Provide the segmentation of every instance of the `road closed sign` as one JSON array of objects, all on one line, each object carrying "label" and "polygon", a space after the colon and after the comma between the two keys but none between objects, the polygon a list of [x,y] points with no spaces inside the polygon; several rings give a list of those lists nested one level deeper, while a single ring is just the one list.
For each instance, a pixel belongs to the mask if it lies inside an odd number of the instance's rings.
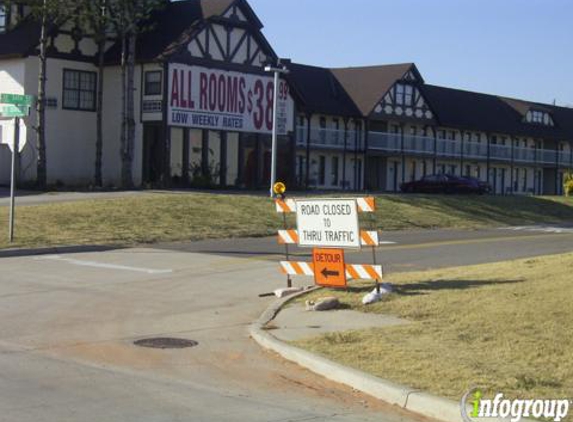
[{"label": "road closed sign", "polygon": [[308,200],[297,200],[296,204],[299,246],[304,247],[345,248],[361,248],[358,217],[357,203],[355,199],[310,199]]}]

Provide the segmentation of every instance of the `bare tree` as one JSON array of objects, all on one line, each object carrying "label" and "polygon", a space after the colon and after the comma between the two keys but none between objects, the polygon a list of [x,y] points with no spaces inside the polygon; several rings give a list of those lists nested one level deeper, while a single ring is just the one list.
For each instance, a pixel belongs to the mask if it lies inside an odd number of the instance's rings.
[{"label": "bare tree", "polygon": [[47,155],[45,106],[47,74],[47,57],[48,38],[49,34],[63,23],[73,14],[76,9],[76,2],[72,0],[12,0],[3,2],[8,6],[15,5],[25,6],[31,17],[39,22],[41,27],[40,32],[38,57],[39,63],[37,101],[36,105],[37,119],[35,128],[36,134],[37,164],[37,178],[36,183],[38,188],[45,189],[47,185]]},{"label": "bare tree", "polygon": [[103,187],[103,181],[102,169],[103,163],[103,108],[105,73],[105,57],[107,42],[114,39],[111,30],[110,20],[109,16],[108,3],[114,0],[78,0],[78,16],[82,24],[87,30],[93,34],[94,40],[97,45],[97,62],[98,72],[97,95],[96,108],[97,106],[96,129],[94,184],[97,187]]},{"label": "bare tree", "polygon": [[130,188],[134,187],[133,176],[133,166],[136,122],[135,117],[135,71],[137,38],[143,32],[148,30],[150,26],[148,21],[152,13],[166,3],[166,0],[109,0],[108,9],[111,23],[115,33],[121,44],[122,115],[121,121],[120,154],[122,164],[121,169],[121,180],[123,188]]}]

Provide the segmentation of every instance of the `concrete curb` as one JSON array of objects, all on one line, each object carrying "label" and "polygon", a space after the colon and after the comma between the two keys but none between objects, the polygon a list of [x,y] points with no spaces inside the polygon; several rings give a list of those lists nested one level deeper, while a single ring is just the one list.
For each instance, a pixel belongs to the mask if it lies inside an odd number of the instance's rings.
[{"label": "concrete curb", "polygon": [[33,248],[21,248],[0,250],[0,259],[5,258],[24,257],[28,256],[51,255],[75,253],[102,252],[123,249],[123,247],[117,246],[79,245],[53,247]]},{"label": "concrete curb", "polygon": [[[367,373],[347,367],[286,343],[271,335],[264,327],[275,318],[284,305],[296,298],[313,290],[308,290],[292,296],[277,300],[266,309],[256,322],[249,326],[249,335],[262,347],[278,354],[282,357],[330,380],[343,384],[381,400],[417,414],[447,422],[464,422],[460,409],[460,403],[378,378]],[[484,421],[508,421],[497,418],[479,419]]]}]

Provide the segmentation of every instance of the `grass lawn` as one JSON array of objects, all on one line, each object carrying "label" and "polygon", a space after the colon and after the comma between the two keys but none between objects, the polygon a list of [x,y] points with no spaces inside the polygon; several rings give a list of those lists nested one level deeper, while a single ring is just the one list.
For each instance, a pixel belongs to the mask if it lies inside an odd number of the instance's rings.
[{"label": "grass lawn", "polygon": [[347,292],[321,291],[311,294],[316,297],[335,295],[345,304],[357,310],[396,315],[412,322],[403,326],[328,334],[309,340],[300,341],[295,344],[339,362],[396,382],[457,400],[474,385],[491,392],[502,392],[510,397],[541,398],[573,398],[573,253],[532,259],[414,273],[394,274],[386,280],[396,284],[396,290],[384,301],[365,308],[360,301],[363,295],[372,289],[372,285],[356,285]]},{"label": "grass lawn", "polygon": [[[273,235],[282,224],[282,218],[278,215],[269,199],[261,196],[209,194],[151,193],[121,198],[17,207],[16,230],[16,243],[10,247],[19,247],[88,244],[128,245],[164,241],[193,240],[212,238],[245,237]],[[382,230],[441,228],[463,228],[468,229],[499,225],[573,222],[573,198],[435,196],[413,195],[383,195],[378,197],[377,226]],[[9,247],[7,241],[8,207],[0,207],[0,249]]]}]

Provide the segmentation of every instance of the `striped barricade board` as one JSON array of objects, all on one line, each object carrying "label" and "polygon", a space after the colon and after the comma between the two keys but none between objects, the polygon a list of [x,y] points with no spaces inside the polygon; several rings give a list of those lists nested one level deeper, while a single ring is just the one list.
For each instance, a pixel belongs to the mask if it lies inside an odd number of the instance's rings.
[{"label": "striped barricade board", "polygon": [[[296,213],[297,209],[297,203],[295,199],[279,199],[275,201],[276,205],[276,211],[279,213]],[[376,211],[376,202],[374,197],[368,197],[364,198],[356,198],[357,203],[358,211],[362,213],[371,213]]]},{"label": "striped barricade board", "polygon": [[[368,265],[346,264],[345,266],[347,279],[382,280],[383,278],[383,271],[381,265]],[[297,276],[310,276],[314,277],[314,265],[312,262],[296,261],[281,261],[280,264],[282,272],[287,275]]]}]

